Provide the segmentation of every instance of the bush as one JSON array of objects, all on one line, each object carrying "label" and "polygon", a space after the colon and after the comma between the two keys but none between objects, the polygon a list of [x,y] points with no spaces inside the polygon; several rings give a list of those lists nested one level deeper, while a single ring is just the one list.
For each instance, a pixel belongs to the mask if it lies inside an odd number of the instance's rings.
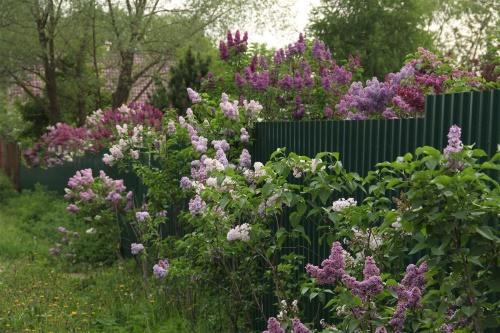
[{"label": "bush", "polygon": [[0,171],[0,203],[2,203],[6,201],[10,198],[16,196],[17,194],[16,190],[14,188],[13,184],[8,176],[2,171]]}]

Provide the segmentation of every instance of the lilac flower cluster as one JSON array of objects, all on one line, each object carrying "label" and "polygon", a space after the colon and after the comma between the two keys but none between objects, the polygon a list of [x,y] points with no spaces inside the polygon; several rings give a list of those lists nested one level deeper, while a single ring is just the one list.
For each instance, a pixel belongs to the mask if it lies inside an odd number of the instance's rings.
[{"label": "lilac flower cluster", "polygon": [[227,234],[227,240],[230,241],[240,240],[246,242],[250,241],[250,234],[249,234],[251,229],[250,225],[246,223],[239,225],[229,230]]},{"label": "lilac flower cluster", "polygon": [[[280,322],[275,317],[271,317],[268,319],[267,326],[267,330],[263,331],[263,333],[285,333],[285,331],[282,327]],[[311,333],[311,332],[298,318],[294,318],[293,320],[292,318],[292,323],[291,332],[294,333]]]},{"label": "lilac flower cluster", "polygon": [[463,150],[463,144],[461,140],[461,129],[458,125],[454,125],[450,127],[448,135],[448,145],[444,149],[444,156],[446,160],[447,166],[450,170],[457,171],[462,170],[464,166],[463,162],[456,159],[453,155]]},{"label": "lilac flower cluster", "polygon": [[[72,200],[74,201],[67,206],[67,210],[72,213],[77,213],[81,210],[79,205],[85,205],[91,203],[107,202],[112,208],[117,209],[120,203],[124,201],[123,194],[125,192],[126,188],[122,180],[113,180],[101,170],[98,178],[94,178],[91,169],[84,169],[76,172],[74,176],[69,179],[68,184],[68,188],[65,189],[65,199]],[[129,200],[129,194],[126,195],[127,203]]]},{"label": "lilac flower cluster", "polygon": [[230,30],[227,33],[226,42],[222,41],[219,42],[219,55],[221,60],[226,61],[232,57],[245,52],[247,50],[248,36],[247,32],[244,33],[243,37],[241,37],[241,33],[238,29],[235,33],[234,38]]},{"label": "lilac flower cluster", "polygon": [[158,261],[158,263],[153,266],[153,272],[154,276],[158,279],[163,279],[167,276],[170,265],[167,259],[162,259]]},{"label": "lilac flower cluster", "polygon": [[317,283],[323,285],[329,284],[333,284],[337,281],[341,279],[345,273],[345,267],[344,250],[339,242],[334,242],[331,249],[331,253],[328,259],[323,260],[321,264],[322,268],[309,264],[306,265],[306,270],[308,274],[312,277],[316,279]]},{"label": "lilac flower cluster", "polygon": [[424,275],[428,269],[426,262],[424,262],[418,266],[412,264],[407,267],[405,275],[400,283],[394,288],[397,294],[398,298],[396,309],[389,323],[393,328],[395,333],[399,333],[403,331],[404,324],[406,319],[406,314],[407,310],[416,309],[420,304],[420,300],[423,294],[425,285],[425,280]]},{"label": "lilac flower cluster", "polygon": [[[193,104],[198,103],[200,103],[202,100],[201,96],[195,91],[193,89],[189,88],[187,88],[187,90],[188,96],[190,100]],[[192,111],[191,112],[192,114]]]},{"label": "lilac flower cluster", "polygon": [[131,246],[131,251],[132,255],[137,255],[145,250],[144,245],[140,243],[132,243]]},{"label": "lilac flower cluster", "polygon": [[199,195],[197,195],[192,199],[190,200],[189,205],[189,210],[192,215],[198,215],[202,214],[206,207],[206,203],[203,200]]},{"label": "lilac flower cluster", "polygon": [[126,125],[131,129],[139,125],[157,130],[160,130],[163,117],[163,113],[159,110],[147,104],[137,103],[132,103],[127,106],[124,105],[116,109],[109,109],[105,111],[99,110],[95,111],[88,117],[84,126],[76,128],[64,123],[59,123],[48,128],[48,132],[41,136],[39,140],[30,148],[24,152],[24,156],[27,163],[32,166],[36,166],[51,167],[56,165],[60,165],[67,161],[72,161],[75,156],[83,155],[87,152],[96,152],[106,146],[111,142],[116,141],[119,136],[127,134],[119,131],[127,128]]}]

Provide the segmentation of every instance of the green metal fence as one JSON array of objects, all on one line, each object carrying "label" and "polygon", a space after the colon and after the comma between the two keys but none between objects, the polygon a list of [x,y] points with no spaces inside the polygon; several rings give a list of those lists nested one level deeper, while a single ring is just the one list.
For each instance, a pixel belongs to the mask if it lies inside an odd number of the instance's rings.
[{"label": "green metal fence", "polygon": [[419,146],[429,145],[441,150],[447,143],[446,135],[450,126],[457,123],[462,129],[462,140],[467,144],[474,143],[491,155],[497,150],[497,145],[500,141],[500,89],[483,92],[469,92],[453,94],[426,96],[425,117],[412,119],[376,120],[279,122],[265,122],[256,124],[254,155],[256,161],[266,162],[272,153],[278,148],[286,147],[290,151],[303,155],[313,156],[319,152],[328,151],[340,152],[344,166],[350,171],[364,175],[378,163],[384,161],[392,161],[397,157],[413,151]]}]

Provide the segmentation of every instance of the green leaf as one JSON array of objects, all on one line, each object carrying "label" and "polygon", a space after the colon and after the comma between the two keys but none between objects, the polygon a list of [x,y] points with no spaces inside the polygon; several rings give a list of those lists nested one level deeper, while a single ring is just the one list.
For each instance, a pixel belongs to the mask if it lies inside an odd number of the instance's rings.
[{"label": "green leaf", "polygon": [[424,242],[420,243],[419,243],[409,252],[409,256],[410,255],[414,254],[428,247],[428,245]]},{"label": "green leaf", "polygon": [[483,237],[489,240],[497,242],[499,241],[499,238],[495,236],[491,228],[487,226],[481,226],[475,228],[476,232],[480,234]]}]

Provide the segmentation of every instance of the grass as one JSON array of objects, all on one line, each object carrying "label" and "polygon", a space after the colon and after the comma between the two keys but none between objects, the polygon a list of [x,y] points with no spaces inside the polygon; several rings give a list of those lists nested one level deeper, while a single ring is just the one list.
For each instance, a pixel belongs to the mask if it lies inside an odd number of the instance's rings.
[{"label": "grass", "polygon": [[202,321],[193,327],[177,310],[161,287],[146,288],[133,260],[124,260],[108,267],[80,268],[71,270],[48,255],[48,251],[57,236],[54,230],[60,225],[70,226],[76,223],[65,211],[63,202],[58,198],[40,190],[25,193],[4,203],[0,203],[0,332],[55,332],[208,332]]}]

